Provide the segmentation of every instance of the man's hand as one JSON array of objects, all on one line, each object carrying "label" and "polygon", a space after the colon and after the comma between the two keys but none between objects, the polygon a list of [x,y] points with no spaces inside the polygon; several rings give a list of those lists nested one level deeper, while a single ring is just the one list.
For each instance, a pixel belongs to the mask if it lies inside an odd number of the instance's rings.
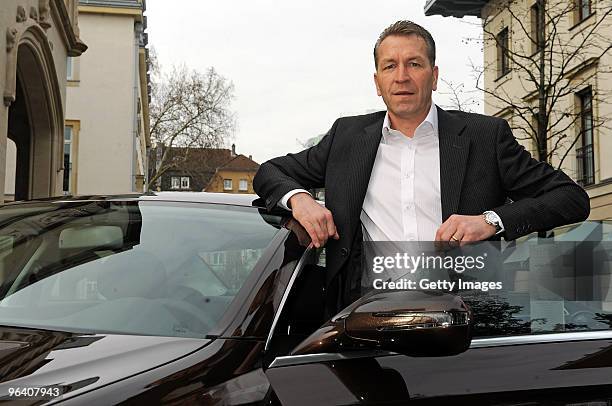
[{"label": "man's hand", "polygon": [[300,245],[304,247],[308,247],[311,243],[311,239],[310,236],[302,225],[296,220],[292,217],[290,217],[283,226],[293,232],[296,236]]},{"label": "man's hand", "polygon": [[315,201],[310,194],[304,193],[297,193],[290,198],[288,202],[294,218],[301,224],[308,233],[314,246],[318,248],[324,245],[329,238],[340,239],[336,229],[331,212],[326,208]]},{"label": "man's hand", "polygon": [[470,216],[453,214],[440,227],[436,232],[435,241],[464,242],[472,242],[485,240],[492,236],[496,233],[496,228],[492,225],[486,223],[483,215]]}]

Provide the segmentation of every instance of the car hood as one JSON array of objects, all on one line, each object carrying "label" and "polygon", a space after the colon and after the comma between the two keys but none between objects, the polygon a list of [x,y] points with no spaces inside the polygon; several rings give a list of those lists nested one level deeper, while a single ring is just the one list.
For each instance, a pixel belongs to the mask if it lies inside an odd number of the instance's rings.
[{"label": "car hood", "polygon": [[8,394],[8,388],[59,385],[63,386],[63,392],[72,395],[93,389],[166,363],[186,355],[208,344],[211,340],[194,338],[166,337],[107,334],[79,334],[67,332],[0,326],[0,400]]}]

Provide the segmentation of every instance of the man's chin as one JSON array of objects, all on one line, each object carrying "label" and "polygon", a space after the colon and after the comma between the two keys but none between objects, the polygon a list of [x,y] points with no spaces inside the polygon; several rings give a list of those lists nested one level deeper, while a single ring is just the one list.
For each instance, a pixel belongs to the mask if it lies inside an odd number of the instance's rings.
[{"label": "man's chin", "polygon": [[420,116],[422,114],[422,110],[412,107],[408,108],[405,107],[401,108],[390,110],[395,117],[402,119],[413,119],[416,117]]}]

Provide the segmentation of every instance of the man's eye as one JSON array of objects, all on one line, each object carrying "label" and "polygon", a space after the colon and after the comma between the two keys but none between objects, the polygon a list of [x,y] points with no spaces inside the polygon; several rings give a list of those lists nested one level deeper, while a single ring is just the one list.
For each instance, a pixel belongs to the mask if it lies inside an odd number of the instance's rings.
[{"label": "man's eye", "polygon": [[389,65],[384,66],[383,70],[387,70],[392,68],[396,65],[392,64],[389,64]]},{"label": "man's eye", "polygon": [[416,62],[411,62],[410,65],[412,67],[419,67],[421,66],[420,63]]}]

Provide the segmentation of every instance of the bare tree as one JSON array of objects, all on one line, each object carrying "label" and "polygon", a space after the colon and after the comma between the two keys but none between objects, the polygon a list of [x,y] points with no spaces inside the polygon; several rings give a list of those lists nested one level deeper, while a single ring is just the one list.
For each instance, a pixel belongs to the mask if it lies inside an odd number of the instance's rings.
[{"label": "bare tree", "polygon": [[150,111],[151,127],[150,132],[156,155],[151,161],[155,162],[150,174],[147,187],[150,191],[168,169],[178,168],[188,160],[190,148],[217,148],[223,145],[232,137],[235,126],[235,119],[230,107],[233,96],[233,84],[216,72],[212,67],[202,72],[182,66],[174,67],[167,73],[162,73],[154,55],[152,61],[152,82]]},{"label": "bare tree", "polygon": [[439,89],[438,93],[449,97],[450,104],[440,106],[447,109],[451,109],[468,112],[474,112],[473,108],[478,107],[480,103],[475,95],[478,90],[474,90],[466,91],[464,82],[458,84],[441,78],[440,80],[447,90],[445,91]]},{"label": "bare tree", "polygon": [[[597,127],[606,128],[607,117],[594,115],[592,121],[585,126],[581,121],[581,114],[572,98],[594,83],[594,76],[598,75],[600,80],[611,71],[609,66],[602,66],[603,57],[612,47],[609,37],[612,8],[612,0],[587,1],[549,0],[537,0],[532,7],[525,9],[525,2],[521,0],[499,0],[496,7],[482,23],[484,49],[491,47],[496,50],[498,56],[483,66],[474,68],[478,88],[488,96],[489,102],[507,115],[517,138],[532,141],[538,159],[561,167],[587,130],[593,133]],[[592,87],[591,103],[602,105],[608,103],[609,89]],[[504,84],[506,74],[512,79],[509,84],[521,86],[512,88]],[[584,20],[575,27],[575,21]],[[482,84],[487,75],[487,85]]]}]

